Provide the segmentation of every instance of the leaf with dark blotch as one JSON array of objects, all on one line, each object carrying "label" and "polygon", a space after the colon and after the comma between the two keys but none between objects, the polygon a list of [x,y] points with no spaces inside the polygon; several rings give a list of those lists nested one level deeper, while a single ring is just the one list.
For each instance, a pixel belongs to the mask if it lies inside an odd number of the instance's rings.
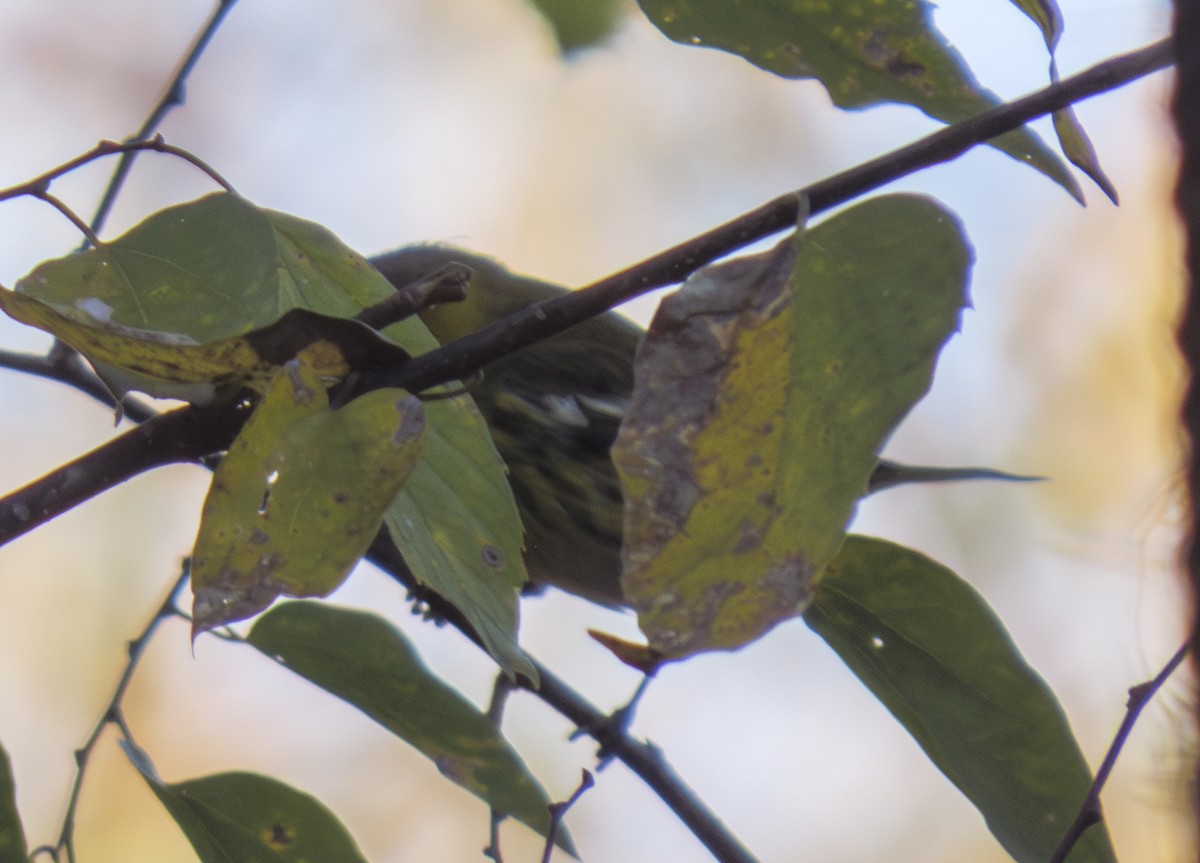
[{"label": "leaf with dark blotch", "polygon": [[805,609],[820,571],[838,550],[856,503],[866,493],[879,451],[898,422],[929,387],[938,351],[958,326],[971,255],[956,219],[933,200],[898,194],[868,201],[765,253],[701,270],[677,293],[664,300],[640,350],[632,404],[613,451],[626,502],[623,586],[654,652],[668,658],[740,646]]},{"label": "leaf with dark blotch", "polygon": [[[736,54],[763,69],[788,78],[815,78],[821,82],[837,106],[854,109],[888,102],[914,105],[934,119],[953,124],[1001,103],[997,96],[976,83],[964,59],[932,25],[932,4],[924,0],[841,0],[834,2],[796,0],[638,0],[645,14],[666,36],[682,44],[717,48]],[[1082,192],[1067,166],[1027,127],[994,138],[988,143],[1053,179],[1082,203]]]},{"label": "leaf with dark blotch", "polygon": [[4,749],[0,746],[0,863],[28,863],[28,852],[23,829],[17,809],[15,795],[15,785],[8,756]]},{"label": "leaf with dark blotch", "polygon": [[463,613],[496,662],[510,675],[520,674],[535,682],[538,674],[517,643],[520,591],[527,578],[522,558],[521,526],[503,463],[491,445],[487,428],[476,407],[466,398],[428,401],[425,408],[430,428],[423,457],[407,483],[386,510],[383,523],[417,580],[450,602]]},{"label": "leaf with dark blotch", "polygon": [[[545,836],[550,825],[549,798],[509,743],[485,715],[437,676],[430,673],[406,639],[391,624],[373,614],[337,608],[324,603],[290,601],[271,610],[256,622],[247,638],[255,648],[357,708],[426,755],[442,774],[488,803],[493,809],[511,815]],[[557,844],[574,854],[569,836],[560,830]]]},{"label": "leaf with dark blotch", "polygon": [[125,740],[122,745],[133,764],[191,844],[202,863],[367,863],[347,830],[327,807],[311,796],[271,778],[246,772],[230,772],[169,784],[159,778],[146,754]]},{"label": "leaf with dark blotch", "polygon": [[194,634],[245,618],[264,609],[279,596],[324,596],[340,585],[375,537],[384,512],[417,464],[425,432],[420,401],[398,389],[373,390],[334,412],[315,370],[296,360],[284,366],[216,470],[203,511],[191,569],[194,597]]},{"label": "leaf with dark blotch", "polygon": [[[917,740],[931,760],[975,804],[1002,845],[1019,863],[1042,863],[1049,858],[1081,806],[1091,783],[1091,773],[1052,690],[1024,660],[996,615],[970,585],[946,568],[912,550],[880,540],[851,535],[822,578],[804,618]],[[1103,824],[1090,827],[1068,859],[1072,863],[1113,863],[1115,857]]]}]

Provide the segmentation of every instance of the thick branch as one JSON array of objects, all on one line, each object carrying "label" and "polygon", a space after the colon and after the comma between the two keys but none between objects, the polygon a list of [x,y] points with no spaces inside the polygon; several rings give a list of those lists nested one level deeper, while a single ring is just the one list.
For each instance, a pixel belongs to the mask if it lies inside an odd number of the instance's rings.
[{"label": "thick branch", "polygon": [[196,461],[204,456],[227,448],[246,417],[247,411],[228,407],[215,409],[187,407],[154,417],[0,500],[0,546],[88,499],[150,469],[172,463]]}]

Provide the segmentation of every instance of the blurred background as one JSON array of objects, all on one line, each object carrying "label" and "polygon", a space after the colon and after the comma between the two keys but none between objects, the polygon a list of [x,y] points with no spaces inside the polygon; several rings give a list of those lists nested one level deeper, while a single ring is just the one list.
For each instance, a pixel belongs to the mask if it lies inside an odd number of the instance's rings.
[{"label": "blurred background", "polygon": [[[935,127],[913,108],[836,112],[817,83],[779,81],[730,55],[675,46],[632,13],[609,45],[562,61],[546,26],[524,1],[241,0],[191,78],[185,103],[161,127],[167,139],[203,157],[254,202],[323,223],[367,255],[413,241],[448,241],[496,256],[516,269],[572,285],[588,283],[796,187],[903,144]],[[985,148],[894,185],[937,195],[963,217],[977,251],[972,309],[942,358],[934,388],[885,450],[900,461],[988,465],[1052,478],[1038,485],[974,484],[892,490],[863,505],[854,529],[916,546],[973,582],[1007,622],[1019,646],[1059,694],[1089,761],[1098,765],[1123,714],[1127,687],[1151,677],[1182,641],[1186,613],[1174,559],[1179,527],[1176,404],[1180,375],[1170,336],[1181,276],[1169,200],[1174,158],[1165,109],[1170,77],[1162,73],[1077,108],[1123,198],[1118,210],[1084,180],[1091,206],[1084,210],[1041,176]],[[677,769],[763,862],[805,859],[844,863],[1007,859],[976,813],[819,639],[796,620],[749,648],[666,668],[643,703],[633,730],[662,746]],[[12,757],[30,845],[55,840],[74,766],[72,755],[96,720],[125,662],[125,644],[153,613],[193,541],[208,473],[182,466],[140,477],[0,550],[0,739]],[[478,860],[488,837],[485,806],[442,779],[430,763],[357,713],[246,649],[202,638],[191,652],[185,626],[172,622],[156,638],[126,700],[128,721],[168,782],[235,768],[267,772],[316,795],[343,819],[370,860]],[[107,138],[123,138],[140,126],[210,8],[206,2],[7,0],[0,6],[1,187],[21,182]],[[1190,860],[1186,774],[1193,749],[1187,710],[1194,686],[1180,674],[1143,715],[1103,796],[1114,840],[1124,861]],[[111,412],[66,387],[0,370],[0,494],[113,437]],[[79,812],[79,847],[85,861],[190,861],[191,850],[110,738],[100,745]],[[709,860],[705,851],[634,776],[611,764],[567,819],[583,857],[593,863]],[[635,638],[632,618],[556,594],[525,603],[522,644],[601,706],[616,708],[638,680],[585,634],[588,626]],[[989,87],[1009,98],[1043,86],[1047,62],[1040,34],[1010,3],[946,0],[935,19]],[[1065,75],[1166,34],[1168,6],[1147,0],[1067,0],[1059,64]],[[396,585],[364,566],[334,598],[396,619],[431,666],[485,704],[494,672],[485,658],[456,634],[412,619]],[[555,799],[568,797],[594,753],[555,713],[525,694],[510,701],[508,733]],[[36,263],[78,246],[76,231],[48,206],[18,199],[0,204],[0,282],[10,286]],[[142,157],[105,233],[113,237],[158,208],[212,191],[206,178],[176,159]],[[91,214],[113,161],[65,177],[54,189],[83,215]],[[538,860],[541,841],[518,825],[504,829],[505,860]],[[43,335],[0,320],[0,345],[42,350]],[[644,299],[626,310],[644,321],[654,304]]]}]

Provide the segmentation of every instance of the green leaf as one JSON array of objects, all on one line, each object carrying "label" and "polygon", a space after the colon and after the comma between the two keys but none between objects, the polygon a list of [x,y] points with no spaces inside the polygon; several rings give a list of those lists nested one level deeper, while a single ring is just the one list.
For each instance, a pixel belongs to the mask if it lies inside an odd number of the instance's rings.
[{"label": "green leaf", "polygon": [[[1119,204],[1119,197],[1116,187],[1108,177],[1101,166],[1095,149],[1081,124],[1077,118],[1072,107],[1068,106],[1052,113],[1053,125],[1064,153],[1070,161],[1088,175],[1114,204]],[[1057,82],[1059,78],[1056,61],[1051,57],[1050,75],[1052,82]]]},{"label": "green leaf", "polygon": [[[910,549],[876,539],[851,536],[821,580],[804,620],[824,639],[913,736],[933,762],[978,808],[995,837],[1019,863],[1045,863],[1076,816],[1090,785],[1092,775],[1053,692],[1021,656],[997,616],[974,589],[948,569]],[[1070,863],[1112,863],[1115,859],[1104,825],[1089,827],[1069,858]]]},{"label": "green leaf", "polygon": [[640,351],[633,401],[613,451],[626,501],[623,585],[653,650],[664,657],[681,657],[703,650],[736,648],[803,610],[810,599],[813,581],[837,552],[857,501],[866,493],[878,453],[896,425],[929,388],[938,351],[956,328],[965,297],[971,255],[957,220],[936,202],[918,196],[896,195],[866,201],[765,254],[702,270],[663,302]]},{"label": "green leaf", "polygon": [[366,863],[350,835],[332,812],[311,796],[266,776],[243,772],[229,772],[168,785],[160,779],[145,753],[124,741],[125,752],[169,814],[185,834],[202,863]]},{"label": "green leaf", "polygon": [[15,785],[8,756],[4,748],[0,746],[0,863],[27,863],[28,851],[23,829],[16,806]]},{"label": "green leaf", "polygon": [[560,50],[566,55],[600,44],[612,34],[620,20],[622,5],[618,0],[527,0],[540,13],[552,30]]},{"label": "green leaf", "polygon": [[[310,681],[351,704],[429,757],[443,775],[487,802],[493,809],[511,815],[545,836],[550,824],[548,797],[500,732],[476,707],[427,670],[411,646],[395,628],[376,615],[336,608],[324,603],[290,602],[274,608],[256,622],[247,638],[252,645]],[[568,835],[560,833],[559,845],[574,854]]]},{"label": "green leaf", "polygon": [[[154,214],[120,238],[102,247],[43,264],[18,284],[18,294],[0,293],[0,300],[73,325],[47,327],[99,363],[109,381],[118,379],[118,366],[138,372],[132,382],[147,392],[199,401],[214,398],[214,391],[250,382],[262,392],[275,380],[276,365],[284,361],[277,344],[268,362],[260,356],[278,318],[295,309],[348,318],[393,294],[393,287],[375,268],[319,225],[285,214],[261,209],[234,195],[219,193]],[[389,525],[403,555],[418,577],[461,608],[505,670],[537,676],[516,645],[516,588],[526,580],[520,553],[520,521],[498,455],[469,398],[440,401],[429,412],[429,463],[423,459],[412,480],[415,489],[438,488],[427,504],[404,495],[390,512]],[[393,342],[415,355],[437,348],[439,344],[416,316],[384,328],[382,339],[347,321],[346,338],[332,340],[329,321],[317,333],[353,361],[362,360],[361,349],[377,355]],[[328,358],[319,364],[311,354],[305,358],[326,377],[343,375],[349,366]]]},{"label": "green leaf", "polygon": [[[269,327],[291,309],[303,309],[332,317],[348,318],[393,293],[390,284],[362,258],[319,225],[257,207],[236,195],[220,193],[155,213],[121,237],[99,247],[43,263],[16,284],[16,294],[0,295],[0,305],[16,319],[46,329],[84,353],[119,392],[132,389],[199,402],[213,399],[213,391],[258,374],[256,355],[233,337]],[[409,351],[427,350],[434,341],[415,320],[388,329]],[[358,342],[386,343],[359,329]],[[59,315],[29,301],[37,299]]]},{"label": "green leaf", "polygon": [[[1095,150],[1072,108],[1068,106],[1057,111],[1052,114],[1054,128],[1064,153],[1071,162],[1085,172],[1101,189],[1114,204],[1118,203],[1118,192],[1101,167]],[[1052,83],[1060,80],[1054,55],[1064,26],[1061,12],[1055,0],[1011,0],[1013,4],[1035,23],[1041,31],[1050,56],[1050,76]]]},{"label": "green leaf", "polygon": [[[818,78],[837,106],[852,109],[888,102],[914,105],[931,117],[949,123],[960,121],[1000,103],[995,95],[977,84],[963,58],[931,24],[932,5],[924,0],[840,0],[831,3],[802,0],[638,0],[645,14],[670,39],[685,44],[717,48],[740,56],[763,69],[788,78]],[[990,144],[1047,175],[1082,203],[1082,192],[1067,167],[1030,129],[1022,128],[993,139]]]},{"label": "green leaf", "polygon": [[219,193],[157,212],[119,238],[100,247],[43,263],[17,284],[16,289],[57,307],[80,308],[114,323],[134,328],[186,336],[200,345],[269,325],[290,309],[303,308],[332,316],[351,317],[363,308],[391,294],[392,288],[367,262],[318,225],[256,207],[247,200],[228,193]]},{"label": "green leaf", "polygon": [[449,601],[464,614],[496,662],[509,674],[520,674],[536,682],[538,673],[517,644],[520,590],[527,579],[521,553],[521,526],[503,464],[493,446],[482,418],[469,399],[459,398],[426,402],[425,408],[430,428],[422,461],[384,514],[384,523],[417,580]]},{"label": "green leaf", "polygon": [[420,453],[425,428],[419,400],[398,389],[382,389],[369,392],[334,412],[316,373],[303,362],[287,362],[218,466],[203,508],[200,529],[192,559],[191,577],[195,596],[193,630],[196,634],[259,612],[280,596],[324,596],[340,585],[364,553],[380,527],[384,511],[413,470]]}]

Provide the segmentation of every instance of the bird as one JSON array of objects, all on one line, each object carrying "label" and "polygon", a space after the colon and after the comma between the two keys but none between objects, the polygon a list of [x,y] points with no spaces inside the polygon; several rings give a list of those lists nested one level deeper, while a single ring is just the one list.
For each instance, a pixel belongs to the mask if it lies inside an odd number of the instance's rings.
[{"label": "bird", "polygon": [[[617,312],[610,311],[490,363],[466,386],[488,425],[498,453],[507,465],[510,483],[525,532],[525,564],[532,585],[551,585],[608,608],[629,607],[620,583],[624,507],[621,487],[609,453],[630,402],[634,383],[634,359],[645,330]],[[570,289],[514,272],[490,257],[448,245],[417,243],[371,258],[372,265],[398,290],[455,261],[473,270],[464,301],[427,306],[418,315],[441,344],[446,344],[537,303],[563,295]],[[972,479],[1038,480],[987,468],[911,466],[880,459],[868,483],[868,493],[906,483]]]}]

